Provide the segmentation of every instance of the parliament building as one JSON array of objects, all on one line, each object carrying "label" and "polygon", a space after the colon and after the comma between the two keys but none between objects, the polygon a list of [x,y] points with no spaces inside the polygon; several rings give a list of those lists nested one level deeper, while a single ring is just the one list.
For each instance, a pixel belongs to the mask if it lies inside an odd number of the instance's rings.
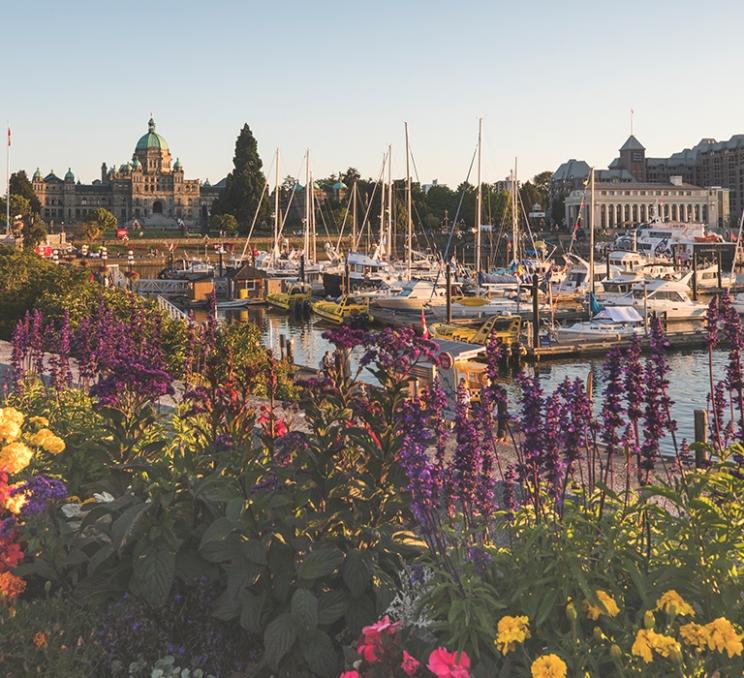
[{"label": "parliament building", "polygon": [[174,163],[166,139],[155,131],[155,121],[150,117],[147,133],[138,140],[131,161],[118,167],[101,164],[101,177],[90,184],[81,184],[70,169],[61,179],[52,171],[43,178],[38,168],[33,176],[32,186],[41,203],[41,215],[47,223],[72,224],[84,221],[98,208],[105,208],[116,216],[120,225],[130,225],[136,221],[143,226],[171,227],[176,228],[180,225],[199,227],[206,225],[212,204],[224,186],[224,180],[213,186],[197,179],[185,179],[183,167],[177,157]]}]

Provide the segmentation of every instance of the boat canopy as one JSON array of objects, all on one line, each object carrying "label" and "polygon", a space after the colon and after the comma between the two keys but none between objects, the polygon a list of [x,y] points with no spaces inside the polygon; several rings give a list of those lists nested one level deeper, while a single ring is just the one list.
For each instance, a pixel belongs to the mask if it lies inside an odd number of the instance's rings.
[{"label": "boat canopy", "polygon": [[608,306],[601,311],[593,318],[596,320],[609,320],[618,323],[635,323],[642,322],[642,318],[635,308],[631,306]]},{"label": "boat canopy", "polygon": [[351,253],[347,255],[347,264],[352,265],[381,268],[385,266],[385,262],[378,259],[374,259],[362,253]]}]

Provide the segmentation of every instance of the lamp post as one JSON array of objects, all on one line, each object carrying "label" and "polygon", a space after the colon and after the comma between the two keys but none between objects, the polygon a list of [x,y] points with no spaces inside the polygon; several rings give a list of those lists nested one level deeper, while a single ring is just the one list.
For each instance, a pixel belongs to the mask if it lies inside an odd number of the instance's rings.
[{"label": "lamp post", "polygon": [[134,255],[132,250],[128,250],[127,257],[128,267],[128,271],[131,277],[133,270],[134,259]]},{"label": "lamp post", "polygon": [[54,249],[52,253],[52,260],[55,265],[59,265],[59,254],[58,250]]}]

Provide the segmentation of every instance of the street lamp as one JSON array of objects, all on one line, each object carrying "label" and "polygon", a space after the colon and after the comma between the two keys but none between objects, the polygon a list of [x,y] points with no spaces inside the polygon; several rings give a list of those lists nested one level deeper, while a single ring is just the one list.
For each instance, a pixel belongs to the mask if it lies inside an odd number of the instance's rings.
[{"label": "street lamp", "polygon": [[134,259],[134,255],[132,250],[128,250],[127,256],[128,266],[128,270],[130,275],[132,274],[133,270]]}]

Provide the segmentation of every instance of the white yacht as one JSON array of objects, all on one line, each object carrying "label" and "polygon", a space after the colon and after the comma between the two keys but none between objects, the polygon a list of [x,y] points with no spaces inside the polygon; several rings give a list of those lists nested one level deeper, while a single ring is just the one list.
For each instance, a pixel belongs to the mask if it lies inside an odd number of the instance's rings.
[{"label": "white yacht", "polygon": [[649,281],[645,280],[633,285],[630,293],[613,301],[609,300],[604,302],[616,306],[623,306],[632,305],[642,315],[648,315],[655,314],[660,317],[664,317],[670,320],[685,320],[704,319],[707,312],[707,304],[694,301],[689,296],[690,289],[687,283],[690,273],[685,278],[679,281],[672,281],[659,279]]},{"label": "white yacht", "polygon": [[586,340],[621,339],[644,333],[644,319],[633,306],[611,306],[601,310],[588,321],[578,322],[568,326],[558,328],[556,332],[558,343],[565,343],[578,340]]},{"label": "white yacht", "polygon": [[[402,283],[401,288],[393,294],[376,297],[371,304],[376,307],[391,310],[416,311],[426,307],[446,306],[446,283],[436,284],[427,280],[410,280]],[[479,299],[475,297],[464,297],[462,287],[458,282],[452,285],[452,295],[453,301],[458,302],[464,299]],[[486,299],[482,304],[488,304]]]}]

